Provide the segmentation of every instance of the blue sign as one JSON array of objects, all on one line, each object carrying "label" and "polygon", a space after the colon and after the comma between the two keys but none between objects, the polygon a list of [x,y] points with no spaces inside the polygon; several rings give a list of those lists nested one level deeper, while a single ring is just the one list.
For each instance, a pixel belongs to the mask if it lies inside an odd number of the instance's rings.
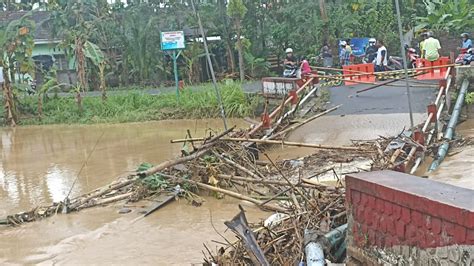
[{"label": "blue sign", "polygon": [[[361,57],[365,56],[365,51],[367,46],[368,47],[369,38],[351,38],[350,41],[350,45],[352,49],[352,55],[356,57]],[[341,49],[339,44],[339,55]],[[342,41],[344,41],[345,40],[340,40],[339,43]]]},{"label": "blue sign", "polygon": [[161,49],[164,50],[171,50],[184,49],[185,47],[185,41],[184,32],[182,31],[175,31],[171,32],[161,32]]},{"label": "blue sign", "polygon": [[361,57],[365,56],[365,52],[367,45],[368,47],[369,38],[352,38],[350,42],[350,45],[352,49],[353,55],[357,57]]}]

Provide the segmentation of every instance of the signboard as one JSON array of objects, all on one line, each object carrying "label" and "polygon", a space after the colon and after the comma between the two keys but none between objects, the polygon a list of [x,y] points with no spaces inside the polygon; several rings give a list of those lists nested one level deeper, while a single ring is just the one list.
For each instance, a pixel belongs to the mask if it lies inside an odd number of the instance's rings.
[{"label": "signboard", "polygon": [[263,93],[264,95],[283,96],[288,95],[289,91],[294,89],[298,87],[297,86],[296,81],[300,79],[292,78],[270,77],[264,77],[266,78],[262,78],[262,83]]},{"label": "signboard", "polygon": [[164,50],[169,50],[184,49],[185,47],[185,41],[184,32],[182,31],[173,31],[169,32],[161,32],[161,49]]},{"label": "signboard", "polygon": [[[356,57],[361,57],[365,56],[365,50],[368,45],[369,38],[351,38],[350,41],[350,45],[352,49],[352,54]],[[340,53],[340,46],[339,48],[339,55]],[[342,40],[339,41],[339,42],[340,43]]]}]

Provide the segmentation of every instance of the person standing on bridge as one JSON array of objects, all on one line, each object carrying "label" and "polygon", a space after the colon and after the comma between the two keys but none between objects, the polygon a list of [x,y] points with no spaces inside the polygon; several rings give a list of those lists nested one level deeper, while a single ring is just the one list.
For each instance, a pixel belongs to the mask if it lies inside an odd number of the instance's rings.
[{"label": "person standing on bridge", "polygon": [[435,61],[439,59],[440,55],[439,51],[441,47],[439,40],[435,39],[432,32],[428,32],[427,35],[428,38],[424,41],[424,44],[425,58],[430,61]]},{"label": "person standing on bridge", "polygon": [[332,51],[326,41],[325,41],[323,46],[320,51],[320,56],[323,60],[323,67],[332,67],[333,61]]},{"label": "person standing on bridge", "polygon": [[461,36],[462,40],[460,49],[466,49],[473,48],[472,44],[472,40],[469,38],[469,34],[467,33],[462,33]]},{"label": "person standing on bridge", "polygon": [[347,45],[346,41],[341,41],[340,44],[340,50],[339,57],[341,66],[351,65],[350,64],[350,51],[347,50]]},{"label": "person standing on bridge", "polygon": [[305,76],[311,73],[311,68],[306,56],[303,56],[301,59],[301,63],[300,67],[301,75],[304,76]]},{"label": "person standing on bridge", "polygon": [[377,44],[378,48],[376,57],[375,62],[375,71],[378,72],[386,71],[388,63],[387,54],[387,50],[385,46],[384,45],[384,41],[380,40],[377,40]]},{"label": "person standing on bridge", "polygon": [[419,57],[424,59],[425,57],[425,55],[424,44],[427,38],[427,33],[428,32],[424,31],[420,33],[421,40],[419,44],[420,55],[421,56]]}]

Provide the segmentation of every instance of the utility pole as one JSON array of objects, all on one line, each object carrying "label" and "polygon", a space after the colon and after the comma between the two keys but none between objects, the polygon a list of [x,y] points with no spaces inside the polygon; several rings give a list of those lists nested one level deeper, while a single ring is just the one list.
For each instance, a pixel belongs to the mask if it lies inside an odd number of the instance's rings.
[{"label": "utility pole", "polygon": [[222,99],[219,88],[218,88],[216,79],[211,59],[207,44],[207,40],[204,31],[199,13],[196,9],[195,7],[194,0],[191,0],[192,7],[195,14],[197,18],[199,27],[200,33],[202,37],[208,65],[211,75],[213,84],[215,89],[218,101],[220,106],[221,116],[223,120],[224,125],[224,129],[226,130],[228,129],[226,119],[224,107],[222,101]]},{"label": "utility pole", "polygon": [[405,49],[404,45],[402,28],[401,17],[400,13],[399,0],[395,0],[398,24],[400,43],[401,50],[402,54],[402,59],[403,61],[405,78],[407,95],[408,99],[409,112],[410,118],[410,123],[412,129],[414,126],[412,107],[411,100],[410,86],[408,78],[407,61]]}]

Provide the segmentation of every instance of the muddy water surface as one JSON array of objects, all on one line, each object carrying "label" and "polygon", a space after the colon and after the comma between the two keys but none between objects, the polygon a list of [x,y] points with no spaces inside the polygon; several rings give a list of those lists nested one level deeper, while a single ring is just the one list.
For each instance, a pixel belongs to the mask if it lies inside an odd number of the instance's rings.
[{"label": "muddy water surface", "polygon": [[[454,155],[446,157],[437,170],[431,173],[426,174],[432,179],[467,188],[474,189],[474,145],[460,148],[460,152],[455,149],[453,152],[451,149],[450,153],[454,153]],[[474,119],[469,119],[459,125],[456,129],[456,133],[466,137],[474,137]]]},{"label": "muddy water surface", "polygon": [[[0,146],[2,158],[0,165],[0,219],[10,213],[31,209],[37,205],[63,200],[77,177],[77,181],[71,193],[72,196],[82,194],[110,182],[120,175],[132,171],[142,162],[156,163],[179,155],[180,145],[168,143],[170,139],[184,137],[187,128],[196,136],[204,136],[209,128],[222,128],[220,120],[184,120],[110,125],[21,127],[12,129],[2,129]],[[124,205],[96,208],[69,215],[60,215],[16,228],[0,228],[0,264],[105,264],[185,264],[201,262],[203,241],[211,247],[217,246],[211,240],[220,240],[211,223],[210,216],[217,231],[224,232],[224,221],[229,220],[238,212],[236,201],[227,199],[221,201],[209,198],[201,208],[193,207],[184,201],[175,202],[145,219],[137,220],[139,205],[132,213],[121,215],[116,212]],[[257,221],[267,215],[247,205],[249,220]],[[247,126],[239,121],[231,121],[239,126]],[[88,163],[84,163],[90,155]],[[151,204],[146,202],[140,205]]]}]

